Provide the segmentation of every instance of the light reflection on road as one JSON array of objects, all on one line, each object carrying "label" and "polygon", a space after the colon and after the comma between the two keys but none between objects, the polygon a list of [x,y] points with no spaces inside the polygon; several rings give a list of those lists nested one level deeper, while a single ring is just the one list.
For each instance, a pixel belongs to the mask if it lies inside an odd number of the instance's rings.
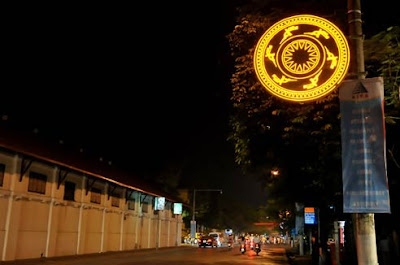
[{"label": "light reflection on road", "polygon": [[41,259],[9,262],[5,262],[4,265],[61,265],[284,265],[288,265],[284,247],[267,245],[263,247],[258,257],[254,251],[248,250],[245,254],[241,254],[238,247],[229,250],[227,247],[215,248],[202,248],[187,246],[168,248],[161,248],[157,250],[141,250],[121,252],[116,252],[99,254]]},{"label": "light reflection on road", "polygon": [[196,248],[183,251],[181,250],[164,252],[163,254],[159,253],[153,256],[142,257],[140,261],[136,261],[124,264],[122,265],[136,265],[148,263],[148,264],[161,265],[169,264],[194,265],[251,265],[255,264],[262,265],[275,265],[288,264],[284,248],[274,247],[266,247],[264,246],[258,257],[255,252],[249,249],[245,254],[241,254],[237,247],[230,250],[226,248]]}]

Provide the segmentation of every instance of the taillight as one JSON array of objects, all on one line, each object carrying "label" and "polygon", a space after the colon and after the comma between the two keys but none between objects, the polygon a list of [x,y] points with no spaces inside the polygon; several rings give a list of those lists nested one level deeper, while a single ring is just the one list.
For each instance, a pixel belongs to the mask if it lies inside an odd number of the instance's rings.
[{"label": "taillight", "polygon": [[211,243],[213,241],[210,239],[208,239],[207,242]]}]

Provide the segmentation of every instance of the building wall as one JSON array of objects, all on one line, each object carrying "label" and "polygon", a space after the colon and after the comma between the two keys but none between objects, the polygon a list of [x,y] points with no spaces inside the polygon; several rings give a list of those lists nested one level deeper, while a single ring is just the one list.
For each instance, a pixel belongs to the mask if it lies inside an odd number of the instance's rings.
[{"label": "building wall", "polygon": [[71,204],[61,204],[54,207],[53,216],[53,221],[51,237],[50,250],[50,256],[61,256],[72,255],[76,254],[78,235],[79,206]]},{"label": "building wall", "polygon": [[176,232],[178,223],[177,224],[177,219],[179,218],[173,218],[170,223],[170,234],[168,238],[169,242],[167,244],[170,246],[177,246],[177,245],[180,241],[181,240],[180,237],[178,237]]},{"label": "building wall", "polygon": [[[36,160],[31,160],[6,150],[0,150],[0,163],[5,165],[5,169],[3,183],[0,187],[0,260],[4,261],[22,259],[59,256],[128,250],[143,248],[155,248],[158,241],[160,247],[167,247],[180,245],[180,233],[182,222],[181,216],[172,219],[171,209],[160,211],[153,211],[153,196],[134,191],[130,193],[135,200],[134,210],[128,210],[128,206],[125,196],[128,189],[121,187],[115,189],[120,195],[117,199],[119,206],[112,206],[112,196],[107,195],[111,185],[102,180],[94,182],[93,187],[102,191],[100,203],[91,203],[91,193],[87,186],[88,175],[84,175],[77,172],[69,172],[50,163]],[[31,171],[47,176],[44,190],[44,194],[28,191],[29,181]],[[65,181],[75,183],[75,190],[73,200],[64,200],[65,186]],[[148,204],[147,212],[142,212],[143,202]],[[65,180],[59,184],[59,176],[66,176]]]},{"label": "building wall", "polygon": [[150,229],[149,231],[150,225],[150,220],[147,214],[143,214],[140,218],[140,235],[141,235],[139,244],[139,248],[149,248],[149,235]]},{"label": "building wall", "polygon": [[138,248],[137,241],[136,242],[137,237],[136,226],[139,221],[138,219],[139,219],[137,215],[131,215],[127,214],[129,215],[125,215],[123,228],[124,226],[124,231],[123,236],[124,234],[123,242],[124,242],[123,247],[124,251],[126,249],[136,249]]}]

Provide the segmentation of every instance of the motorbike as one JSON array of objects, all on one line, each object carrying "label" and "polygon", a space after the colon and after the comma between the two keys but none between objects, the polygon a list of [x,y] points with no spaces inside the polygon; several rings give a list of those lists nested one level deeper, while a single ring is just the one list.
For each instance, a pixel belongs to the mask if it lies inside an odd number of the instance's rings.
[{"label": "motorbike", "polygon": [[254,242],[252,240],[250,243],[250,249],[253,250],[254,246]]},{"label": "motorbike", "polygon": [[258,255],[261,250],[260,244],[259,243],[255,243],[254,252],[255,250],[257,257]]},{"label": "motorbike", "polygon": [[231,250],[232,248],[232,243],[230,242],[228,242],[228,249]]},{"label": "motorbike", "polygon": [[246,251],[246,245],[243,243],[241,243],[240,246],[240,251],[243,255]]}]

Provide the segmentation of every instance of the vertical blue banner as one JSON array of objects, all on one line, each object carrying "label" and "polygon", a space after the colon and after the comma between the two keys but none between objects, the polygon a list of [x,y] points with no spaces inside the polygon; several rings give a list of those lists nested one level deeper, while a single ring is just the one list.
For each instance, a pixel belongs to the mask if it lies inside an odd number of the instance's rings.
[{"label": "vertical blue banner", "polygon": [[193,238],[193,240],[196,236],[196,221],[191,220],[193,221],[190,222],[191,232],[191,238]]},{"label": "vertical blue banner", "polygon": [[386,173],[386,163],[385,130],[383,104],[383,78],[372,78],[370,79],[343,82],[340,88],[339,93],[341,116],[342,160],[343,196],[344,212],[353,213],[390,213],[390,205],[388,183]]}]

